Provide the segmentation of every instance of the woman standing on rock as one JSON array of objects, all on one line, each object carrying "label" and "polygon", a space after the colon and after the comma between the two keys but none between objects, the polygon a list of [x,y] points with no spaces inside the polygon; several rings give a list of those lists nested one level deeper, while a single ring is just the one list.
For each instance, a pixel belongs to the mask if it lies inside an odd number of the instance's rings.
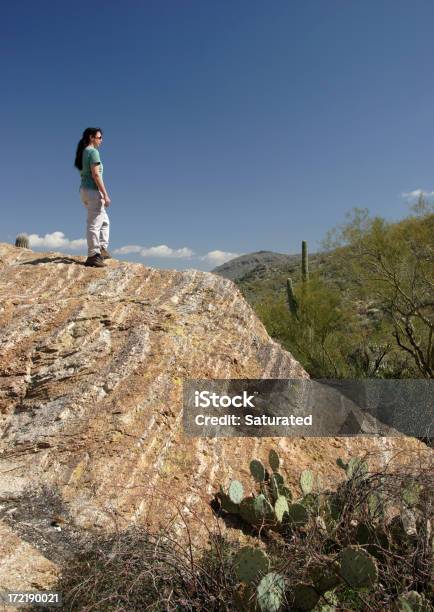
[{"label": "woman standing on rock", "polygon": [[102,143],[103,134],[101,128],[86,128],[81,139],[78,143],[74,165],[81,173],[80,197],[87,210],[87,235],[88,255],[85,265],[95,267],[104,267],[103,259],[107,259],[111,257],[107,249],[109,240],[109,220],[106,209],[111,202],[103,181],[103,167],[98,150]]}]

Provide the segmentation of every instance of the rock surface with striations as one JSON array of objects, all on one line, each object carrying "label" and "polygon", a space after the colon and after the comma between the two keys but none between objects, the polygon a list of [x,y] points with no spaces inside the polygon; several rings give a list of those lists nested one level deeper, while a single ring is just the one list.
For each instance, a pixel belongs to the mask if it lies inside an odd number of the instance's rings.
[{"label": "rock surface with striations", "polygon": [[[419,443],[413,439],[323,438],[185,438],[182,425],[182,380],[188,378],[289,378],[308,377],[298,362],[269,337],[265,329],[232,281],[211,273],[154,269],[140,264],[111,260],[103,270],[83,267],[84,258],[52,253],[39,253],[0,244],[0,517],[29,541],[22,524],[39,524],[39,534],[61,519],[83,528],[112,529],[114,517],[121,527],[136,521],[155,528],[175,518],[181,531],[180,511],[187,518],[194,512],[207,523],[213,518],[209,503],[219,484],[237,476],[250,488],[248,462],[254,457],[265,460],[271,447],[279,449],[288,481],[295,483],[302,468],[313,467],[326,482],[341,477],[335,458],[376,450],[386,460],[395,449],[417,450]],[[52,491],[60,507],[48,503],[20,504],[32,490]],[[51,515],[56,511],[64,515],[59,519]]]}]

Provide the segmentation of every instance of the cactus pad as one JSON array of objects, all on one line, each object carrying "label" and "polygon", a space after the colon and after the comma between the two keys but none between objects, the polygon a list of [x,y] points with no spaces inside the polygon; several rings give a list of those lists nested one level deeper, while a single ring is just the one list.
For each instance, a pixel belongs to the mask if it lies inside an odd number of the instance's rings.
[{"label": "cactus pad", "polygon": [[263,482],[265,479],[265,470],[264,466],[261,461],[255,459],[250,462],[250,470],[251,474],[257,483],[258,482]]},{"label": "cactus pad", "polygon": [[320,596],[312,585],[300,584],[294,588],[294,601],[296,608],[304,611],[308,611],[314,609],[320,597]]},{"label": "cactus pad", "polygon": [[230,499],[232,503],[237,504],[238,504],[242,501],[244,492],[242,484],[237,480],[233,480],[230,485],[229,488],[228,494]]},{"label": "cactus pad", "polygon": [[309,517],[307,509],[301,504],[297,503],[293,503],[288,506],[287,516],[286,517],[287,521],[291,527],[298,527],[302,526],[308,522]]},{"label": "cactus pad", "polygon": [[272,516],[273,514],[273,508],[267,498],[263,494],[259,494],[254,500],[253,505],[256,516],[261,519]]},{"label": "cactus pad", "polygon": [[284,600],[285,586],[284,578],[279,574],[275,572],[271,572],[264,576],[257,587],[257,602],[262,612],[278,612]]},{"label": "cactus pad", "polygon": [[234,559],[234,567],[236,575],[240,581],[248,584],[252,582],[261,575],[267,574],[269,567],[269,559],[265,552],[258,548],[248,547],[244,547],[239,550]]},{"label": "cactus pad", "polygon": [[378,577],[378,571],[376,563],[372,556],[362,549],[354,546],[348,546],[342,551],[341,558],[340,574],[350,586],[354,588],[365,587],[371,587],[376,581]]},{"label": "cactus pad", "polygon": [[368,471],[368,466],[365,462],[358,458],[351,458],[348,463],[346,469],[347,478],[350,479],[355,477],[362,478],[365,476]]},{"label": "cactus pad", "polygon": [[273,500],[275,502],[279,496],[280,492],[279,491],[279,487],[278,480],[276,479],[274,473],[270,478],[269,485],[270,493]]},{"label": "cactus pad", "polygon": [[285,496],[281,495],[277,498],[274,508],[276,519],[280,522],[282,522],[284,516],[288,511],[289,508],[287,500]]},{"label": "cactus pad", "polygon": [[273,471],[273,472],[277,472],[279,470],[280,464],[280,460],[279,456],[275,450],[272,448],[269,452],[269,464]]},{"label": "cactus pad", "polygon": [[280,473],[276,472],[274,472],[273,475],[274,478],[279,487],[279,489],[284,486],[284,479]]},{"label": "cactus pad", "polygon": [[222,509],[229,513],[238,514],[239,512],[239,505],[232,502],[229,497],[224,491],[221,486],[219,492],[216,496],[220,503]]},{"label": "cactus pad", "polygon": [[303,494],[306,495],[312,492],[314,479],[313,474],[310,470],[306,469],[301,473],[300,480],[300,484]]}]

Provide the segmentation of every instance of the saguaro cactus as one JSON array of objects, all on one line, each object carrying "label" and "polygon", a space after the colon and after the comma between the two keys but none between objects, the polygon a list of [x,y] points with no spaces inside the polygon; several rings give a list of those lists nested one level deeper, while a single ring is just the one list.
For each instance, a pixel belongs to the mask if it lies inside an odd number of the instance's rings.
[{"label": "saguaro cactus", "polygon": [[303,240],[302,243],[302,278],[303,282],[307,281],[309,277],[308,262],[308,255],[307,242]]},{"label": "saguaro cactus", "polygon": [[290,312],[295,318],[298,318],[298,303],[296,298],[295,295],[291,278],[287,278],[287,290],[288,304]]},{"label": "saguaro cactus", "polygon": [[[298,319],[299,317],[299,309],[298,302],[296,298],[293,286],[292,279],[288,277],[287,282],[287,289],[288,305],[291,315]],[[303,240],[302,243],[302,260],[301,264],[302,290],[304,294],[305,284],[309,280],[309,276],[308,253],[307,242]]]}]

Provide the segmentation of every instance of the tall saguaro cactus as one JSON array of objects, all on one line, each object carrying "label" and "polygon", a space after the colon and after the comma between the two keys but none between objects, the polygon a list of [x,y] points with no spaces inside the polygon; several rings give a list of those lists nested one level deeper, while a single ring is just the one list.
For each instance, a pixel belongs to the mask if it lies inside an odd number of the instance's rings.
[{"label": "tall saguaro cactus", "polygon": [[303,240],[302,243],[302,278],[303,282],[307,282],[309,277],[308,262],[308,255],[307,242]]},{"label": "tall saguaro cactus", "polygon": [[[295,295],[294,290],[292,279],[288,277],[287,282],[287,289],[288,305],[291,315],[298,319],[299,319],[299,311],[298,302]],[[304,292],[305,285],[309,279],[309,275],[308,254],[307,242],[303,240],[302,243],[302,256],[301,267],[302,287]]]}]

